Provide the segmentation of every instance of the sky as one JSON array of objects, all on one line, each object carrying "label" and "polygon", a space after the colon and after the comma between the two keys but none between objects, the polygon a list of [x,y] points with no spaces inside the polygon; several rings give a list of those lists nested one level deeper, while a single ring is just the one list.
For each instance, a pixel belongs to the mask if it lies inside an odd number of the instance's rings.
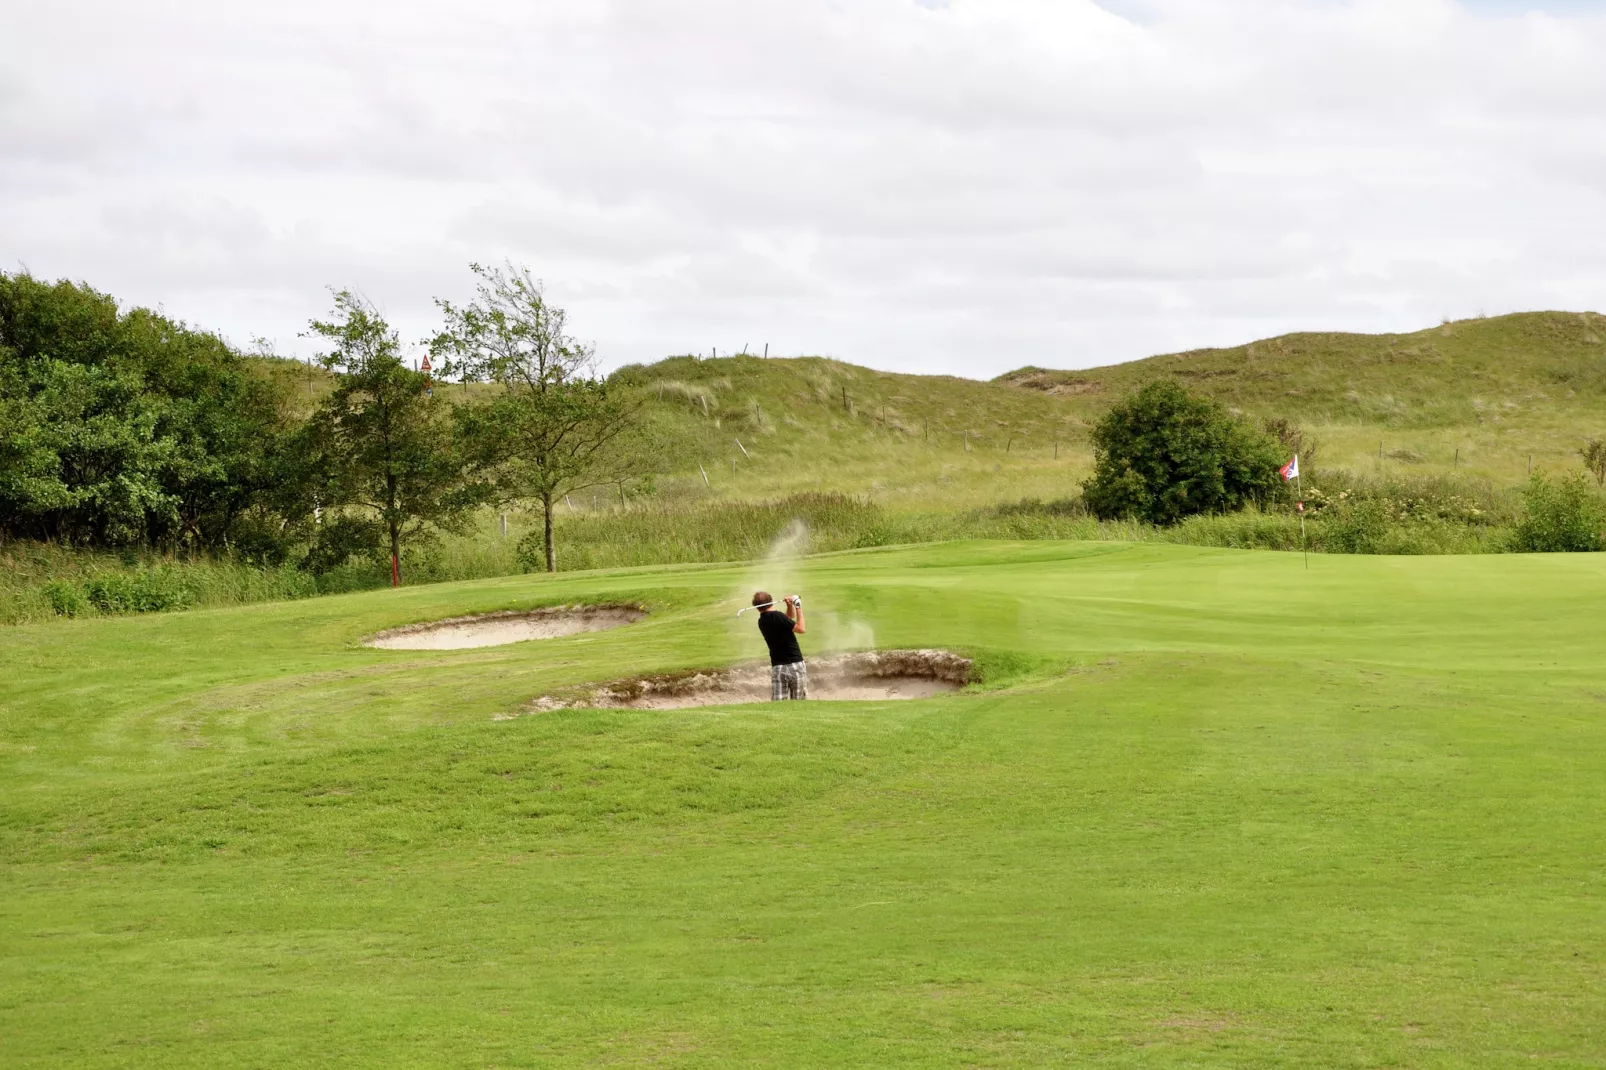
[{"label": "sky", "polygon": [[361,291],[411,340],[437,323],[433,299],[471,296],[470,262],[527,265],[607,368],[683,352],[824,354],[882,369],[989,377],[1022,365],[1083,367],[1303,330],[1408,331],[1454,319],[1532,309],[1606,310],[1606,0],[683,0],[280,1],[250,5],[185,0],[9,2],[0,33],[0,269],[74,279],[251,346],[256,338],[285,356],[315,352],[304,324],[330,310],[330,287]]}]

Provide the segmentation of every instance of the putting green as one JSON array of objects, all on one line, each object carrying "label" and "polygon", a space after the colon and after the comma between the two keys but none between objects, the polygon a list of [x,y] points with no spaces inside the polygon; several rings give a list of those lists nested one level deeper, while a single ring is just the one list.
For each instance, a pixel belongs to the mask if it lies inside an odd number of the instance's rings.
[{"label": "putting green", "polygon": [[[731,617],[750,568],[686,568],[519,578],[145,618],[69,621],[0,632],[0,1053],[6,1066],[1096,1065],[1413,1067],[1606,1063],[1606,660],[1601,643],[1606,555],[1382,558],[1280,555],[1152,545],[966,543],[812,558],[794,571],[811,617],[806,651],[868,636],[880,647],[944,647],[974,656],[984,683],[961,695],[909,702],[766,704],[667,711],[567,710],[502,719],[547,689],[629,673],[723,664],[758,653],[750,623]],[[462,652],[366,650],[362,637],[413,621],[577,601],[642,602],[649,618],[613,631]]]}]

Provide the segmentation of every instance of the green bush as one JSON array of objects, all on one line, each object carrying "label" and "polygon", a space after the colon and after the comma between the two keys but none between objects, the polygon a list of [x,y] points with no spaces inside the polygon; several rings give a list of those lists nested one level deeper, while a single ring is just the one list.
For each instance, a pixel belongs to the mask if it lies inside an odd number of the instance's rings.
[{"label": "green bush", "polygon": [[1512,545],[1517,552],[1597,552],[1603,549],[1602,529],[1606,526],[1606,512],[1599,497],[1588,487],[1586,478],[1582,474],[1551,480],[1539,473],[1534,473],[1524,493],[1524,511],[1513,532]]},{"label": "green bush", "polygon": [[1112,408],[1097,424],[1092,434],[1095,457],[1094,475],[1083,485],[1087,507],[1100,519],[1135,519],[1168,526],[1190,515],[1233,512],[1249,504],[1269,501],[1280,492],[1279,466],[1286,460],[1275,438],[1235,417],[1211,399],[1194,394],[1173,381],[1159,380],[1148,384]]},{"label": "green bush", "polygon": [[238,562],[260,568],[276,568],[285,564],[304,539],[300,526],[287,524],[280,518],[263,511],[238,518],[232,526],[228,550]]},{"label": "green bush", "polygon": [[105,613],[156,612],[187,607],[194,602],[194,594],[187,585],[181,570],[166,568],[96,576],[83,583],[84,597],[99,611]]},{"label": "green bush", "polygon": [[1497,552],[1504,548],[1508,528],[1515,522],[1516,496],[1485,482],[1442,476],[1411,476],[1365,477],[1343,471],[1308,472],[1304,497],[1310,510],[1309,549],[1335,553],[1376,554],[1440,554]]},{"label": "green bush", "polygon": [[234,521],[283,497],[279,471],[288,384],[220,339],[145,309],[121,307],[111,296],[68,282],[46,283],[24,272],[0,274],[0,536],[65,541],[78,546],[221,550],[232,543]]},{"label": "green bush", "polygon": [[1322,511],[1322,539],[1323,549],[1330,552],[1354,554],[1385,554],[1393,519],[1392,512],[1387,501],[1380,499],[1364,499],[1357,501],[1349,501]]},{"label": "green bush", "polygon": [[1192,516],[1163,531],[1162,537],[1167,541],[1193,545],[1217,546],[1226,548],[1297,551],[1302,548],[1300,525],[1297,515],[1264,512],[1251,508],[1233,514]]},{"label": "green bush", "polygon": [[320,576],[348,567],[356,559],[377,559],[381,554],[385,536],[384,526],[377,520],[347,515],[329,516],[317,529],[315,537],[306,555],[301,562],[301,568]]},{"label": "green bush", "polygon": [[79,585],[69,580],[57,579],[49,581],[42,586],[41,593],[51,608],[57,615],[73,617],[81,615],[88,610],[89,605]]}]

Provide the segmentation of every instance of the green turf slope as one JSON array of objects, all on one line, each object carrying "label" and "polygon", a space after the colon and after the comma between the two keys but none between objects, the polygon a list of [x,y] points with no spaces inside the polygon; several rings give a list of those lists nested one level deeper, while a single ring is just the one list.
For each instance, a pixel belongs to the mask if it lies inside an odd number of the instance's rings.
[{"label": "green turf slope", "polygon": [[[547,687],[631,671],[720,663],[756,652],[747,624],[733,631],[733,596],[757,577],[730,567],[516,578],[138,619],[108,619],[6,629],[0,655],[0,1059],[9,1067],[456,1066],[1509,1066],[1600,1066],[1606,1059],[1606,669],[1597,629],[1606,580],[1603,555],[1408,558],[1299,556],[1132,544],[954,544],[813,558],[796,569],[814,615],[807,650],[868,636],[881,646],[948,646],[976,654],[988,679],[970,693],[919,702],[759,705],[670,712],[553,712],[498,721]],[[374,628],[464,612],[581,599],[640,598],[653,616],[623,630],[475,652],[367,651],[355,642]]]}]

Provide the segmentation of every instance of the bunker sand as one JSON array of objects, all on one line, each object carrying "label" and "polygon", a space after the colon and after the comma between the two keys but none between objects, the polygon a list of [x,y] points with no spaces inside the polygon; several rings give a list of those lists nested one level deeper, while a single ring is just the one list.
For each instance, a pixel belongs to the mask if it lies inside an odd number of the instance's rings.
[{"label": "bunker sand", "polygon": [[374,648],[398,650],[448,650],[487,647],[606,630],[634,623],[647,615],[640,607],[620,605],[550,607],[531,611],[511,611],[415,624],[378,633],[363,644]]},{"label": "bunker sand", "polygon": [[[833,701],[874,701],[925,698],[957,691],[970,681],[971,661],[945,650],[890,650],[845,654],[808,659],[809,699]],[[770,673],[768,664],[755,663],[726,668],[632,677],[537,698],[528,708],[533,712],[566,708],[606,708],[669,709],[765,701],[770,700]]]}]

